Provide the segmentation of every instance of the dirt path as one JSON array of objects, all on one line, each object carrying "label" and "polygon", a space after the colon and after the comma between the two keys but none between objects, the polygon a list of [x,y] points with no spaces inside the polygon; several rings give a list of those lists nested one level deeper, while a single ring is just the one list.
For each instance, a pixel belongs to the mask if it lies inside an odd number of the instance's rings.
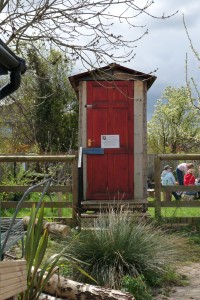
[{"label": "dirt path", "polygon": [[191,299],[196,300],[200,300],[200,263],[194,263],[188,266],[181,267],[178,271],[180,273],[187,276],[189,283],[187,286],[175,287],[170,291],[168,296],[160,295],[155,298],[155,300],[189,300]]}]

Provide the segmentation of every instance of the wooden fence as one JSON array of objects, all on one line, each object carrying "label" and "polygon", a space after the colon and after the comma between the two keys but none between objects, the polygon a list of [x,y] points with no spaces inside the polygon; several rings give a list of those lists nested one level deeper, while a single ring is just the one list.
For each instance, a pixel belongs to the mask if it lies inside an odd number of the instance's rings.
[{"label": "wooden fence", "polygon": [[[72,165],[71,172],[71,182],[66,185],[51,185],[48,192],[56,192],[58,196],[58,201],[47,202],[43,203],[45,208],[59,208],[59,217],[62,217],[62,208],[72,208],[72,219],[76,220],[78,208],[78,164],[76,155],[31,155],[27,156],[17,155],[0,155],[0,165],[3,163],[15,163],[19,162],[32,163],[69,163]],[[171,162],[177,161],[176,166],[178,161],[196,161],[197,165],[200,160],[200,154],[175,154],[177,155],[169,154],[162,154],[154,156],[154,169],[155,191],[155,201],[149,203],[149,207],[155,207],[156,218],[161,216],[161,207],[200,207],[200,201],[161,201],[161,192],[184,191],[199,191],[200,187],[196,186],[173,186],[168,186],[162,187],[160,177],[163,167],[163,163],[168,164]],[[31,186],[0,185],[0,193],[11,193],[24,192]],[[1,201],[0,206],[2,208],[16,208],[18,201]],[[32,201],[24,201],[22,205],[23,208],[30,208],[34,202]],[[72,201],[68,201],[68,196],[64,201],[60,195],[64,193],[67,195],[72,194]],[[43,187],[39,187],[34,190],[34,192],[42,192]]]},{"label": "wooden fence", "polygon": [[[32,162],[39,163],[68,163],[72,164],[72,169],[71,175],[72,181],[66,185],[55,185],[50,186],[48,192],[56,192],[58,195],[58,201],[44,202],[44,207],[55,208],[59,208],[59,216],[62,217],[62,213],[61,212],[62,208],[72,208],[72,218],[76,220],[76,216],[78,201],[78,178],[77,159],[76,155],[32,155],[27,156],[17,155],[0,155],[0,164],[5,163],[15,163],[19,162],[24,163],[34,163]],[[31,186],[20,186],[0,185],[0,193],[11,193],[24,192]],[[16,208],[18,201],[1,201],[0,206],[2,208]],[[30,208],[36,202],[30,201],[23,201],[21,208]],[[62,197],[62,193],[68,194],[72,194],[72,202],[67,201],[68,197],[66,197],[66,201],[63,201]],[[40,192],[44,191],[42,186],[34,189],[34,192]]]},{"label": "wooden fence", "polygon": [[151,206],[155,207],[155,213],[156,217],[160,217],[161,215],[161,208],[164,207],[200,207],[200,201],[193,200],[191,201],[161,201],[161,192],[183,191],[194,191],[198,192],[200,191],[200,187],[198,186],[161,186],[161,174],[163,166],[162,162],[164,161],[168,161],[168,162],[177,160],[178,161],[182,160],[185,161],[192,161],[190,162],[199,161],[200,159],[200,154],[159,154],[161,155],[157,155],[154,159],[154,166],[155,194],[155,201],[151,203],[149,203],[149,206]]}]

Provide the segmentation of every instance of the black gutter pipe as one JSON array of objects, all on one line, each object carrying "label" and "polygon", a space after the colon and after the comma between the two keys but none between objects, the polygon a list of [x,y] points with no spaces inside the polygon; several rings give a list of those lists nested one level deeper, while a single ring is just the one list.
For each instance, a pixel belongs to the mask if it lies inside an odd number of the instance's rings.
[{"label": "black gutter pipe", "polygon": [[26,67],[26,63],[24,59],[15,55],[13,51],[0,39],[0,75],[4,75],[9,73],[7,72],[10,72],[10,82],[4,86],[0,89],[0,100],[1,100],[15,91],[19,88],[21,81],[21,75],[25,73],[27,68]]}]

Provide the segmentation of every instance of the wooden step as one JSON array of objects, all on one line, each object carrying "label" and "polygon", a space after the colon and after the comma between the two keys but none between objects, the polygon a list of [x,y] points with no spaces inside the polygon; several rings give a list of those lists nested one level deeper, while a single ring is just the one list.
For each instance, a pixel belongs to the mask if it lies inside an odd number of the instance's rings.
[{"label": "wooden step", "polygon": [[147,200],[145,199],[137,199],[121,200],[116,200],[118,199],[112,200],[108,199],[100,200],[102,199],[96,200],[92,200],[93,199],[89,200],[85,200],[80,203],[85,204],[104,204],[108,205],[109,204],[121,204],[125,205],[134,204],[132,205],[136,204],[140,204],[147,203]]},{"label": "wooden step", "polygon": [[[88,219],[97,218],[99,217],[99,213],[81,213],[80,216],[80,218],[85,219],[83,218]],[[135,217],[140,217],[149,216],[147,217],[151,216],[149,212],[131,212],[130,210],[130,216]],[[101,216],[106,216],[106,213],[101,213]]]},{"label": "wooden step", "polygon": [[[79,229],[94,229],[94,221],[99,217],[99,213],[83,213],[78,217],[80,217],[79,222]],[[148,220],[152,217],[151,216],[149,213],[150,212],[133,212],[131,210],[129,215],[132,219],[141,220],[147,221]],[[106,215],[106,213],[102,214],[101,212],[101,215]]]},{"label": "wooden step", "polygon": [[[97,213],[83,213],[78,217],[80,218],[79,220],[81,224],[81,227],[84,227],[88,225],[88,224],[92,224],[96,218],[97,219],[99,216],[99,214]],[[133,219],[139,219],[147,220],[151,218],[151,216],[148,212],[142,213],[144,212],[130,212],[129,216]],[[105,214],[100,214],[105,216],[107,215]]]},{"label": "wooden step", "polygon": [[92,200],[82,201],[81,204],[81,208],[84,210],[98,210],[109,209],[110,207],[115,208],[119,208],[123,207],[133,209],[143,209],[145,204],[146,205],[147,205],[147,201],[146,199],[144,200],[145,199],[137,201],[135,200],[120,200],[122,201],[114,200]]}]

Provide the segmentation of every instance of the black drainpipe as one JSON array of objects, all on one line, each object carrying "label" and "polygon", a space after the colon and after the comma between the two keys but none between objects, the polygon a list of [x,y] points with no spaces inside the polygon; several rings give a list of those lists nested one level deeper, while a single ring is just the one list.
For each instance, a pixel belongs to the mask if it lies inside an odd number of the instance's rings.
[{"label": "black drainpipe", "polygon": [[12,52],[8,46],[0,39],[0,75],[4,75],[9,73],[7,72],[10,72],[10,82],[5,85],[1,88],[0,89],[0,100],[1,100],[15,91],[19,88],[21,81],[21,75],[25,73],[26,71],[26,63],[24,59],[19,57]]}]

